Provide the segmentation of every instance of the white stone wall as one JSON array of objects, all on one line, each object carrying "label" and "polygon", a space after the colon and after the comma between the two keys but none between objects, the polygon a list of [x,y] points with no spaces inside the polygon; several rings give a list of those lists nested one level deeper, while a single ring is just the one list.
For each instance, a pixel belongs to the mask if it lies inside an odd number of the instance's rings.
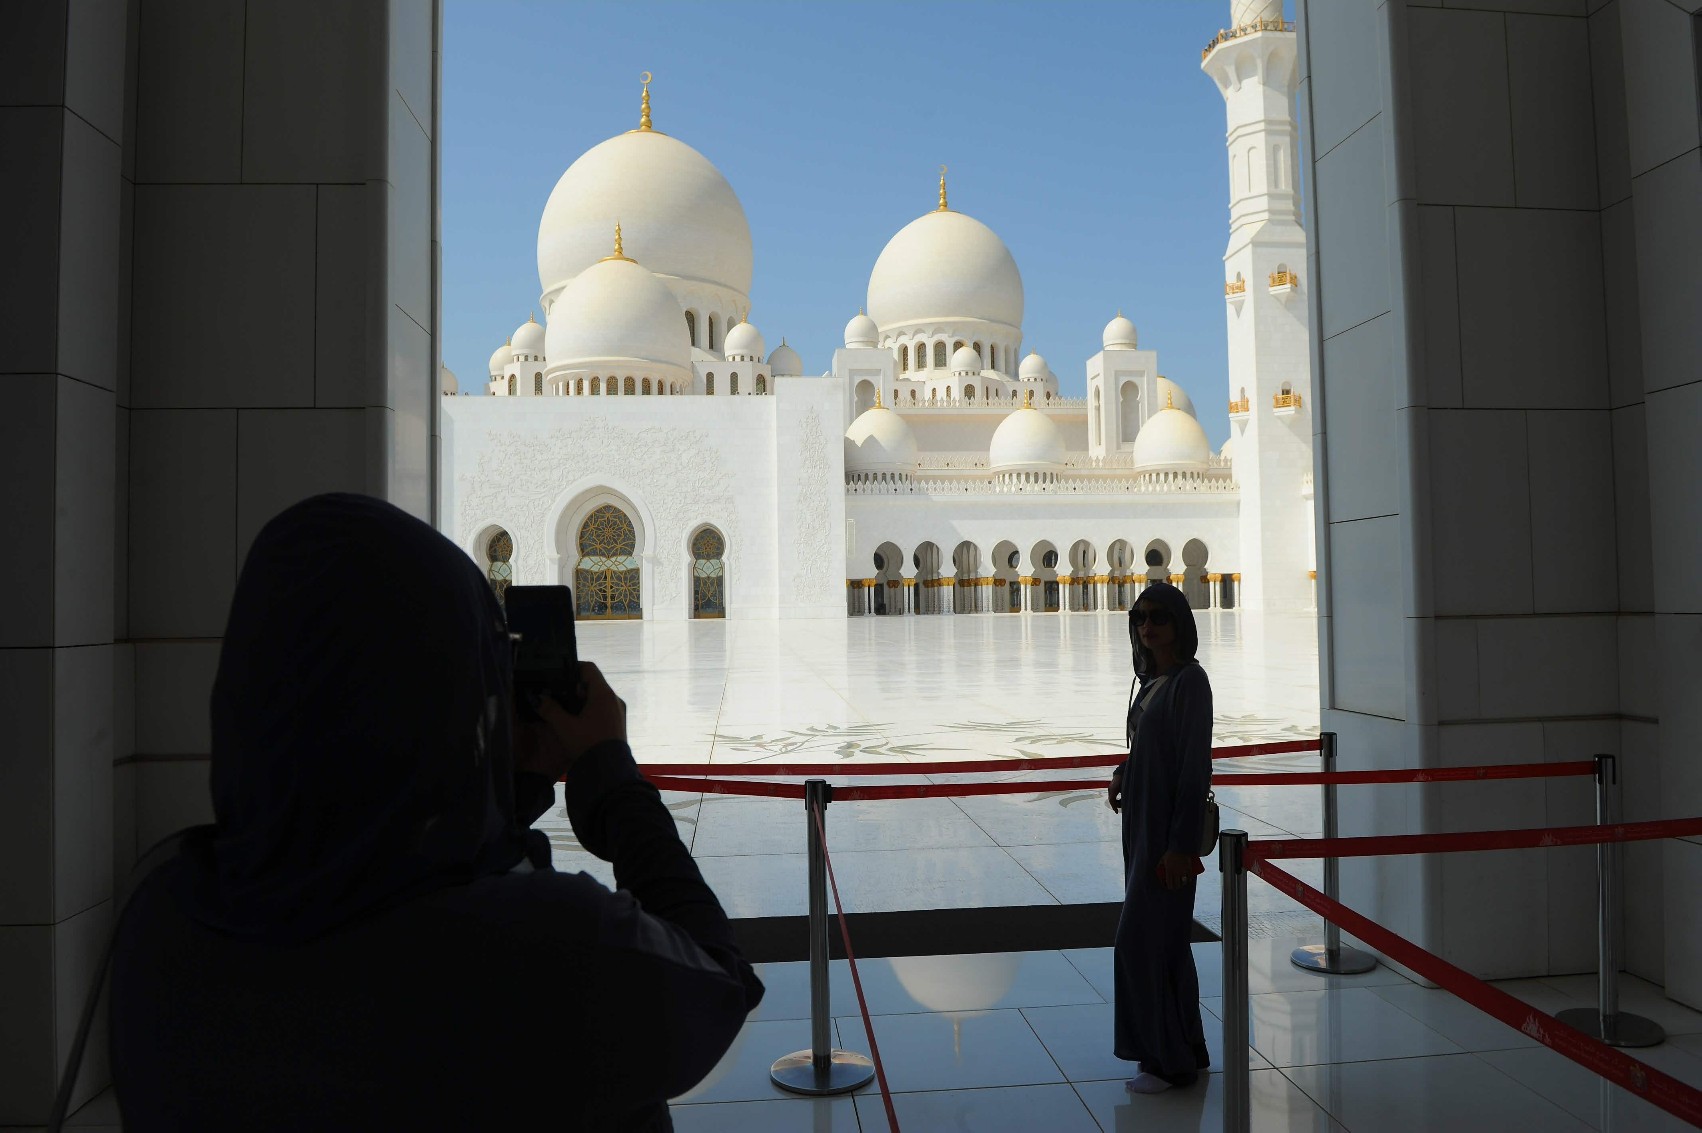
[{"label": "white stone wall", "polygon": [[[1315,219],[1310,278],[1320,427],[1319,544],[1323,723],[1342,734],[1342,759],[1350,768],[1620,757],[1628,820],[1702,814],[1702,702],[1692,692],[1702,677],[1702,495],[1694,437],[1702,426],[1702,285],[1692,268],[1702,250],[1702,175],[1692,17],[1664,0],[1528,5],[1514,12],[1301,0],[1302,106],[1307,114],[1308,214]],[[1492,977],[1590,970],[1595,964],[1592,854],[1582,849],[1355,861],[1342,870],[1348,902],[1472,971]],[[1702,846],[1678,841],[1627,850],[1624,959],[1689,1004],[1702,1003]],[[1343,816],[1343,834],[1533,826],[1591,820],[1586,782],[1538,782],[1366,790]]]}]

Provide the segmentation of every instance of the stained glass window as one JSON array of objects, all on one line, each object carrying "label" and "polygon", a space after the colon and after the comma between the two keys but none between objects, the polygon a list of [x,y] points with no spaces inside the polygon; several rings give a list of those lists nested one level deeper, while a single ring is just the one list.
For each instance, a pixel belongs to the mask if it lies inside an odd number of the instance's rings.
[{"label": "stained glass window", "polygon": [[735,395],[739,394],[739,375],[735,372],[730,375],[730,387],[729,385],[730,394]]},{"label": "stained glass window", "polygon": [[648,377],[642,378],[642,395],[652,395],[652,380]]},{"label": "stained glass window", "polygon": [[767,393],[766,382],[766,377],[763,375],[758,375],[756,379],[756,385],[755,392],[760,395]]},{"label": "stained glass window", "polygon": [[579,558],[576,564],[575,581],[577,617],[591,619],[635,619],[640,617],[640,569],[636,551],[636,532],[631,519],[616,506],[604,505],[594,510],[582,523],[578,535]]},{"label": "stained glass window", "polygon": [[536,373],[534,377],[534,395],[539,396],[543,395],[543,377],[542,373]]},{"label": "stained glass window", "polygon": [[624,378],[622,391],[623,395],[630,396],[635,395],[636,391],[635,379],[631,376],[627,376]]},{"label": "stained glass window", "polygon": [[694,536],[691,548],[693,559],[693,618],[725,618],[725,575],[723,558],[725,547],[724,539],[715,529],[705,527]]},{"label": "stained glass window", "polygon": [[934,342],[933,361],[935,368],[944,368],[947,364],[947,351],[946,344],[942,341]]},{"label": "stained glass window", "polygon": [[513,540],[506,531],[499,529],[488,539],[486,547],[486,556],[489,561],[488,578],[497,599],[501,602],[505,600],[506,592],[513,579],[513,569],[511,561],[513,553]]},{"label": "stained glass window", "polygon": [[909,356],[909,349],[907,345],[901,345],[899,355],[901,371],[908,371],[910,367]]},{"label": "stained glass window", "polygon": [[685,316],[688,332],[688,337],[692,346],[697,346],[698,342],[696,324],[696,316],[694,311],[686,311]]},{"label": "stained glass window", "polygon": [[517,376],[511,374],[507,380],[507,392],[509,396],[515,396],[517,393]]},{"label": "stained glass window", "polygon": [[711,395],[715,394],[715,375],[709,372],[706,376],[706,394]]}]

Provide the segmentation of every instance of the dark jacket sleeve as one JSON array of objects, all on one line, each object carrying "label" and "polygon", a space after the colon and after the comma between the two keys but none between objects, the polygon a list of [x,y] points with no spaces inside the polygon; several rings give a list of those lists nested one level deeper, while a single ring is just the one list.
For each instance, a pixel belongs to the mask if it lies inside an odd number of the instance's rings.
[{"label": "dark jacket sleeve", "polygon": [[1197,856],[1207,794],[1210,788],[1212,731],[1214,718],[1212,693],[1208,677],[1197,664],[1189,664],[1178,674],[1172,691],[1170,729],[1178,760],[1178,778],[1166,845],[1167,851]]},{"label": "dark jacket sleeve", "polygon": [[629,1021],[598,1038],[608,1094],[614,1097],[654,1096],[659,1083],[665,1097],[678,1096],[703,1078],[731,1045],[747,1015],[761,1000],[764,987],[737,947],[728,918],[680,838],[657,790],[640,776],[627,745],[613,741],[588,751],[567,772],[565,800],[575,834],[586,849],[614,865],[618,889],[600,908],[592,995],[606,1002],[594,1017]]}]

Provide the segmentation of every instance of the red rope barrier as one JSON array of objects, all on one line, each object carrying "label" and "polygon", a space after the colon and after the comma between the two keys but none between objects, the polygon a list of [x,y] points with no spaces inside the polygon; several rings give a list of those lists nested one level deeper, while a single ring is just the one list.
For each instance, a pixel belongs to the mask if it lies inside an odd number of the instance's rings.
[{"label": "red rope barrier", "polygon": [[1108,783],[1098,780],[1074,780],[1002,783],[954,784],[909,784],[862,786],[834,786],[834,801],[859,801],[889,799],[957,797],[1014,794],[1035,794],[1058,793],[1079,790],[1103,791]]},{"label": "red rope barrier", "polygon": [[900,1133],[900,1129],[862,986],[846,920],[842,905],[819,811],[811,808],[810,813],[821,845],[844,947],[867,1038],[891,1133]]},{"label": "red rope barrier", "polygon": [[649,769],[641,766],[640,770],[650,782],[660,790],[694,793],[706,793],[773,797],[802,800],[805,796],[805,786],[799,783],[768,783],[702,778],[683,778],[650,774]]},{"label": "red rope barrier", "polygon": [[1305,839],[1261,840],[1250,842],[1247,849],[1249,861],[1333,857],[1338,858],[1446,852],[1560,847],[1702,835],[1702,818],[1618,824],[1434,834]]},{"label": "red rope barrier", "polygon": [[1399,963],[1435,983],[1472,1006],[1681,1119],[1702,1127],[1702,1092],[1587,1035],[1415,945],[1264,860],[1252,858],[1248,868],[1272,886],[1331,921]]},{"label": "red rope barrier", "polygon": [[1397,769],[1329,772],[1213,773],[1213,786],[1259,785],[1386,784],[1406,784],[1585,776],[1596,774],[1593,761],[1576,761],[1567,763],[1541,764],[1528,763],[1447,768]]}]

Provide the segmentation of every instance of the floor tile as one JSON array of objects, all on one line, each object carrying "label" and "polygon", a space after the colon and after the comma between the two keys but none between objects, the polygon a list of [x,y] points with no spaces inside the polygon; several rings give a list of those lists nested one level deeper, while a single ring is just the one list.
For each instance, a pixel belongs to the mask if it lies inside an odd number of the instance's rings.
[{"label": "floor tile", "polygon": [[[1604,1130],[1635,1130],[1639,1133],[1685,1133],[1694,1127],[1601,1078],[1549,1048],[1540,1046],[1534,1048],[1480,1053],[1477,1057],[1585,1122]],[[1666,1045],[1624,1052],[1636,1059],[1696,1086],[1702,1079],[1702,1064],[1685,1052]]]},{"label": "floor tile", "polygon": [[[1114,1038],[1113,1007],[1108,1003],[1098,1004],[1024,1009],[1023,1014],[1069,1082],[1084,1082],[1120,1076],[1131,1077],[1138,1069],[1132,1064],[1120,1060],[1113,1054]],[[1206,1041],[1211,1058],[1211,1072],[1220,1072],[1224,1067],[1223,1022],[1209,1013],[1201,1012]],[[1255,1051],[1250,1051],[1250,1066],[1267,1069],[1271,1064]]]},{"label": "floor tile", "polygon": [[[901,1129],[920,1131],[971,1130],[980,1133],[1100,1133],[1099,1126],[1075,1090],[1066,1085],[1037,1085],[1016,1087],[986,1088],[895,1094],[894,1109]],[[879,1092],[865,1089],[855,1097],[862,1133],[886,1133],[890,1128]]]},{"label": "floor tile", "polygon": [[1007,852],[1055,898],[1062,903],[1091,903],[1121,901],[1123,895],[1121,851],[1120,843],[1111,841],[1009,846]]},{"label": "floor tile", "polygon": [[[1110,947],[1066,950],[1062,953],[1108,1002],[1114,1001],[1114,949]],[[1191,944],[1202,999],[1222,995],[1222,980],[1221,943],[1202,942]]]},{"label": "floor tile", "polygon": [[1290,1080],[1349,1129],[1388,1133],[1588,1133],[1590,1127],[1473,1055],[1460,1055],[1297,1067],[1283,1071]]},{"label": "floor tile", "polygon": [[[1278,1068],[1304,1065],[1408,1058],[1464,1052],[1461,1047],[1371,992],[1370,988],[1347,988],[1328,991],[1281,992],[1252,995],[1251,1040],[1254,1048]],[[1224,1008],[1223,999],[1203,1000],[1205,1007],[1221,1019]]]},{"label": "floor tile", "polygon": [[[1099,993],[1058,951],[950,956],[871,958],[858,961],[864,994],[872,1014],[885,1015],[938,1011],[968,1011],[1102,1002]],[[758,965],[758,971],[768,988],[756,1018],[809,1018],[809,975],[807,962]],[[854,1017],[858,1004],[846,961],[830,962],[830,999],[835,1016]],[[852,1030],[861,1036],[860,1021]]]},{"label": "floor tile", "polygon": [[[1702,1034],[1702,1013],[1668,998],[1659,986],[1625,973],[1620,973],[1617,982],[1619,1009],[1644,1016],[1659,1024],[1670,1034]],[[1598,983],[1594,974],[1544,978],[1544,982],[1579,1001],[1578,1006],[1593,1006],[1597,1003]]]},{"label": "floor tile", "polygon": [[789,1099],[794,1097],[772,1083],[769,1071],[776,1060],[790,1053],[809,1048],[811,1041],[810,1023],[807,1019],[792,1020],[747,1021],[723,1058],[696,1087],[675,1099],[673,1103],[723,1102]]},{"label": "floor tile", "polygon": [[[1210,1075],[1192,1088],[1171,1090],[1156,1096],[1131,1096],[1124,1088],[1123,1079],[1078,1083],[1074,1086],[1105,1133],[1220,1133],[1223,1127],[1222,1108],[1225,1083],[1222,1075]],[[1253,1070],[1249,1076],[1251,1127],[1259,1133],[1347,1133],[1345,1129],[1277,1070]]]},{"label": "floor tile", "polygon": [[[827,844],[832,853],[882,849],[923,850],[992,846],[994,841],[947,798],[831,803],[825,813]],[[761,853],[802,853],[806,849],[810,831],[806,810],[795,800],[710,795],[698,813],[699,831],[692,851],[698,857]]]},{"label": "floor tile", "polygon": [[[919,852],[908,850],[849,851],[833,853],[832,860],[846,911],[887,911],[1058,903],[1054,898],[1000,847],[972,847]],[[800,853],[699,858],[700,870],[732,917],[801,915],[807,912],[807,862]]]},{"label": "floor tile", "polygon": [[[1064,1082],[1063,1076],[1019,1011],[999,1010],[986,1012],[941,1013],[874,1016],[873,1023],[890,1086],[895,1093]],[[839,1019],[842,1035],[861,1035],[860,1018]]]},{"label": "floor tile", "polygon": [[859,1133],[859,1121],[853,1098],[846,1096],[830,1098],[787,1097],[783,1100],[690,1104],[673,1104],[671,1115],[676,1133],[764,1133],[768,1131],[796,1131],[800,1133]]},{"label": "floor tile", "polygon": [[1518,1031],[1440,988],[1428,988],[1408,983],[1371,987],[1370,991],[1468,1051],[1489,1051],[1533,1047],[1539,1044]]}]

